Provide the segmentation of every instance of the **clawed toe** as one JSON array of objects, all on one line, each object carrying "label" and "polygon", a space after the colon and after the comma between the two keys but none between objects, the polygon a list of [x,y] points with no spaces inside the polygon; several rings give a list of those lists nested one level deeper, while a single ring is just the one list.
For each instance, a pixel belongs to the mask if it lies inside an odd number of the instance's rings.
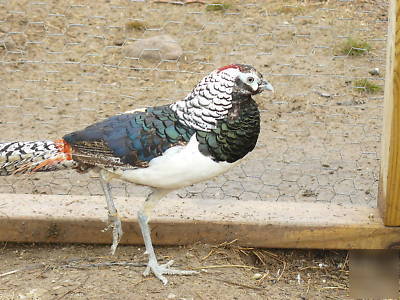
[{"label": "clawed toe", "polygon": [[197,271],[193,271],[181,270],[170,268],[174,262],[173,260],[168,261],[166,264],[159,265],[157,261],[150,260],[144,272],[143,273],[144,276],[148,276],[150,274],[150,270],[165,286],[168,282],[168,281],[164,275],[185,275],[183,276],[199,274],[198,273]]}]

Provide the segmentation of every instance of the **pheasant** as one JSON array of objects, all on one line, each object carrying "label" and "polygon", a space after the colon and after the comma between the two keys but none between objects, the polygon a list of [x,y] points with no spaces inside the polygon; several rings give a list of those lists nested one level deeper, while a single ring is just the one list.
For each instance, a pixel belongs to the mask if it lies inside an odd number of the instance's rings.
[{"label": "pheasant", "polygon": [[159,265],[153,247],[148,223],[153,208],[161,198],[171,191],[209,179],[227,171],[239,163],[246,154],[253,150],[256,144],[260,129],[260,117],[258,107],[252,96],[260,93],[265,90],[273,91],[272,85],[267,81],[251,65],[233,64],[215,70],[201,80],[191,93],[182,100],[172,104],[135,110],[114,116],[94,124],[82,130],[65,135],[63,139],[27,142],[12,142],[0,143],[0,176],[4,176],[61,170],[71,168],[81,172],[94,170],[98,172],[107,203],[108,219],[113,229],[113,243],[110,250],[114,254],[123,233],[120,219],[111,194],[110,181],[114,178],[137,184],[151,187],[152,191],[147,197],[142,208],[138,211],[138,219],[148,257],[148,263],[143,275],[147,276],[151,272],[166,285],[167,281],[165,274],[190,275],[197,272],[171,269],[172,261]]}]

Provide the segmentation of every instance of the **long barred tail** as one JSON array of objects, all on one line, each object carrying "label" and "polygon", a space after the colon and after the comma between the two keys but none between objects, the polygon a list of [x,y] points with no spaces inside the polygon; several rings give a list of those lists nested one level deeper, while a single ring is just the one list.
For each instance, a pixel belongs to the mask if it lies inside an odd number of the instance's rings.
[{"label": "long barred tail", "polygon": [[72,160],[72,156],[70,146],[63,140],[57,140],[55,141],[44,141],[22,142],[18,142],[0,143],[0,176],[5,176],[19,174],[27,174],[36,172],[53,171],[76,167],[76,163]]}]

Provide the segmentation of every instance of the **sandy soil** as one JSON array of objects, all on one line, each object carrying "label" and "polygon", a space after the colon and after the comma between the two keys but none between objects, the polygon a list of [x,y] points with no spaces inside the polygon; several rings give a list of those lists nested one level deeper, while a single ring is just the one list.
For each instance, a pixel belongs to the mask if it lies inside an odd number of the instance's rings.
[{"label": "sandy soil", "polygon": [[[374,206],[376,201],[382,116],[382,91],[369,95],[352,87],[355,79],[366,78],[382,87],[385,64],[385,40],[387,21],[387,1],[360,0],[352,1],[228,1],[232,5],[224,12],[208,12],[203,4],[178,5],[161,3],[118,1],[43,1],[0,1],[0,141],[46,139],[54,139],[108,116],[134,108],[168,103],[184,97],[202,76],[217,67],[234,62],[251,63],[275,85],[276,94],[256,97],[262,110],[263,129],[258,146],[245,163],[220,178],[176,192],[182,197],[199,197],[224,201],[255,199],[262,201],[320,201]],[[144,262],[145,258],[137,247],[121,247],[116,257],[105,256],[108,250],[105,246],[10,245],[2,244],[1,249],[0,272],[0,299],[268,299],[343,299],[348,294],[346,252],[241,249],[237,246],[213,248],[207,245],[195,245],[190,248],[157,248],[160,257],[174,258],[179,266],[191,268],[219,265],[240,265],[246,267],[208,268],[198,276],[187,278],[170,277],[170,285],[164,287],[156,279],[143,280],[141,273],[144,267],[114,266],[77,266],[85,264],[117,262]],[[94,174],[76,176],[72,171],[54,174],[41,174],[27,178],[0,178],[0,193],[42,193],[98,195],[101,191]],[[137,39],[165,33],[172,35],[184,49],[184,55],[177,61],[150,62],[123,57],[124,48]],[[365,39],[371,46],[370,53],[357,57],[339,54],[341,45],[349,37]],[[143,196],[145,189],[115,182],[113,190],[116,195]],[[147,30],[128,30],[125,24],[137,20],[144,23]],[[378,66],[381,75],[372,76],[368,72]],[[2,276],[6,272],[23,268],[20,272]],[[262,279],[253,279],[254,273],[261,273]]]}]

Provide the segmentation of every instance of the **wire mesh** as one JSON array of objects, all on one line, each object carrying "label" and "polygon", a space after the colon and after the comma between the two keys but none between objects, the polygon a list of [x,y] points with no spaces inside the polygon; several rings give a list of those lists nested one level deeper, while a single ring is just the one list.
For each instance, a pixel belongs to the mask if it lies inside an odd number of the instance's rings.
[{"label": "wire mesh", "polygon": [[[1,141],[55,139],[111,115],[140,107],[166,104],[183,98],[203,76],[218,67],[232,63],[248,63],[256,67],[275,86],[276,94],[256,96],[262,112],[262,131],[257,147],[242,164],[221,177],[177,191],[179,197],[228,200],[303,201],[319,201],[348,204],[376,205],[382,116],[387,18],[387,1],[342,0],[320,1],[226,1],[222,3],[190,3],[175,1],[64,1],[0,1],[0,116]],[[27,177],[0,177],[0,193],[78,194],[97,195],[102,193],[95,173],[77,175],[73,170],[48,174],[39,174]],[[117,195],[132,196],[145,195],[147,188],[114,181],[113,192]],[[144,39],[166,34],[175,51],[170,56],[162,46],[138,46]]]}]

